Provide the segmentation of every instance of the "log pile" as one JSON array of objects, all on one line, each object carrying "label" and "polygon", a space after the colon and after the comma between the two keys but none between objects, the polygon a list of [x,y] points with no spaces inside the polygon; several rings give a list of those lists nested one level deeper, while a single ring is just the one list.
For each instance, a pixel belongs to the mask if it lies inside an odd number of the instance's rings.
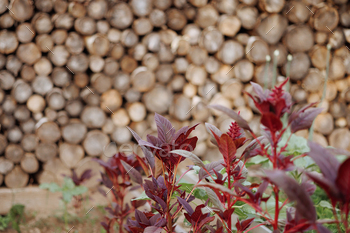
[{"label": "log pile", "polygon": [[[99,174],[99,167],[91,158],[98,157],[106,159],[118,150],[129,150],[133,148],[132,136],[125,126],[130,127],[143,137],[156,133],[153,117],[155,112],[164,115],[171,120],[177,129],[182,126],[206,121],[215,124],[223,131],[227,130],[231,120],[217,111],[208,110],[206,104],[219,104],[238,110],[254,129],[259,130],[259,114],[243,91],[251,92],[252,88],[249,82],[254,81],[264,85],[268,74],[270,86],[276,63],[278,81],[282,81],[287,73],[287,55],[291,54],[293,58],[290,65],[291,93],[298,106],[321,100],[327,64],[327,44],[331,45],[330,68],[323,113],[316,118],[314,140],[324,145],[330,145],[348,149],[350,144],[350,48],[350,10],[348,0],[326,2],[306,0],[285,1],[281,0],[222,0],[218,1],[196,0],[133,0],[129,1],[85,0],[72,1],[60,0],[0,0],[0,185],[13,189],[44,182],[62,182],[62,174],[69,175],[74,168],[79,174],[87,168],[93,169],[96,178]],[[200,125],[195,133],[200,137],[195,153],[202,157],[213,151],[204,126]],[[90,187],[95,187],[98,181],[90,181]],[[272,60],[267,65],[266,58]]]}]

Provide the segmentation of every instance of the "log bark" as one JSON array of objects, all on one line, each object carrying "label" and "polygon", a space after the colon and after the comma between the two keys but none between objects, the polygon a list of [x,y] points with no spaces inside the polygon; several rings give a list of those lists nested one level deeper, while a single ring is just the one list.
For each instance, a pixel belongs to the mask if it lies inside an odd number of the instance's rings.
[{"label": "log bark", "polygon": [[310,18],[311,14],[310,15],[311,12],[307,9],[307,5],[302,1],[287,1],[284,10],[284,12],[290,22],[297,24],[304,23]]},{"label": "log bark", "polygon": [[133,14],[128,4],[122,2],[115,5],[109,10],[107,14],[107,18],[112,26],[118,29],[124,29],[130,26],[133,21]]},{"label": "log bark", "polygon": [[168,27],[173,30],[180,30],[184,28],[187,22],[187,20],[185,16],[182,12],[177,9],[173,9],[175,8],[168,10],[166,13],[168,19],[167,22]]},{"label": "log bark", "polygon": [[34,69],[37,75],[42,76],[48,76],[52,71],[52,65],[50,61],[46,58],[40,58],[34,65]]},{"label": "log bark", "polygon": [[15,166],[13,170],[6,175],[4,181],[7,187],[10,188],[22,188],[26,186],[29,180],[29,175],[22,170],[20,166]]},{"label": "log bark", "polygon": [[66,40],[66,39],[68,35],[68,34],[67,30],[63,29],[58,29],[54,30],[51,34],[52,39],[56,45],[63,45]]},{"label": "log bark", "polygon": [[52,48],[52,54],[51,51],[48,55],[48,56],[52,63],[56,66],[62,66],[66,65],[67,62],[70,55],[68,51],[66,50],[65,46],[59,45]]},{"label": "log bark", "polygon": [[33,15],[34,11],[34,7],[31,1],[27,0],[18,1],[18,0],[16,1],[11,1],[11,3],[9,7],[13,13],[14,14],[12,14],[16,21],[22,22],[27,20],[31,18]]},{"label": "log bark", "polygon": [[149,16],[150,21],[153,26],[156,27],[161,27],[166,24],[167,20],[166,13],[165,15],[164,11],[157,9],[153,9]]},{"label": "log bark", "polygon": [[[35,27],[31,31],[36,31],[39,34],[43,34],[50,33],[52,30],[54,26],[51,19],[49,14],[45,13],[38,13],[33,17],[32,21],[32,25]],[[72,24],[72,22],[70,18],[66,18],[70,16],[66,16],[65,18],[59,17],[57,18],[55,24],[57,28],[58,23],[59,24],[64,24],[66,23],[65,20],[69,21],[68,23]],[[59,22],[62,21],[61,23]]]},{"label": "log bark", "polygon": [[139,18],[134,21],[132,26],[134,31],[137,35],[145,35],[149,33],[153,30],[153,26],[151,20],[147,18]]},{"label": "log bark", "polygon": [[329,137],[329,142],[330,146],[341,149],[349,150],[350,137],[350,133],[348,129],[346,128],[340,128],[334,130]]},{"label": "log bark", "polygon": [[276,44],[281,38],[283,36],[288,25],[288,20],[283,16],[279,14],[272,14],[264,18],[262,18],[256,29],[257,33],[261,36],[259,37],[263,38],[267,43],[272,44]]},{"label": "log bark", "polygon": [[254,72],[254,65],[249,61],[245,59],[242,60],[238,62],[237,62],[233,70],[234,74],[234,76],[243,82],[248,82],[253,78]]},{"label": "log bark", "polygon": [[335,100],[330,103],[330,112],[335,119],[341,118],[346,116],[346,104],[344,102]]},{"label": "log bark", "polygon": [[5,54],[9,54],[14,52],[17,48],[19,43],[18,41],[15,33],[10,31],[4,30],[3,29],[0,33],[0,39],[2,42],[0,46],[0,53]]},{"label": "log bark", "polygon": [[210,26],[214,26],[217,22],[219,17],[217,10],[211,5],[205,5],[207,6],[200,7],[197,12],[197,15],[195,21],[201,28],[205,28]]},{"label": "log bark", "polygon": [[316,68],[311,68],[306,76],[303,80],[303,88],[308,91],[312,92],[316,92],[323,88],[324,82],[324,75]]},{"label": "log bark", "polygon": [[314,28],[318,31],[329,32],[329,30],[334,30],[338,24],[339,20],[339,16],[337,11],[335,8],[329,7],[324,7],[317,10],[317,11],[314,16],[313,24]]},{"label": "log bark", "polygon": [[141,92],[140,92],[133,88],[131,88],[127,90],[125,94],[125,98],[129,104],[130,103],[131,103],[139,101],[141,97]]},{"label": "log bark", "polygon": [[33,152],[37,146],[39,142],[39,138],[34,134],[25,134],[21,141],[21,146],[25,152]]},{"label": "log bark", "polygon": [[43,142],[57,142],[61,137],[61,131],[57,124],[54,122],[45,122],[38,128],[36,133],[39,139]]},{"label": "log bark", "polygon": [[322,113],[318,115],[315,120],[314,127],[315,131],[316,131],[324,135],[328,135],[331,134],[334,128],[334,123],[332,115],[329,113]]},{"label": "log bark", "polygon": [[241,5],[238,7],[237,14],[237,15],[239,19],[241,22],[241,26],[246,29],[249,30],[253,29],[255,26],[257,22],[259,14],[257,8],[248,6]]},{"label": "log bark", "polygon": [[65,42],[65,45],[68,51],[72,54],[80,54],[84,49],[84,42],[83,38],[77,33],[75,32],[70,32]]},{"label": "log bark", "polygon": [[10,144],[6,147],[5,151],[5,155],[6,159],[7,159],[15,163],[16,163],[20,162],[24,154],[24,152],[22,148],[19,145],[15,144]]},{"label": "log bark", "polygon": [[129,130],[125,127],[116,127],[113,131],[111,135],[111,139],[116,143],[119,145],[130,142],[132,136]]},{"label": "log bark", "polygon": [[207,77],[207,74],[204,68],[191,64],[188,68],[185,76],[188,81],[194,85],[199,86],[204,85]]},{"label": "log bark", "polygon": [[97,55],[102,57],[107,55],[108,51],[109,51],[110,43],[108,39],[105,35],[101,34],[94,34],[94,35],[83,38],[85,39],[85,44],[88,51],[91,55]]},{"label": "log bark", "polygon": [[55,143],[51,142],[42,142],[36,147],[35,152],[35,154],[39,161],[40,160],[42,162],[46,162],[56,157],[58,151],[57,146]]},{"label": "log bark", "polygon": [[330,63],[329,72],[329,78],[333,80],[338,80],[344,78],[346,70],[345,69],[344,63],[342,58],[337,56],[335,56],[331,59]]},{"label": "log bark", "polygon": [[16,143],[17,143],[22,140],[23,134],[19,127],[16,126],[12,128],[7,131],[7,137],[9,141],[9,142]]},{"label": "log bark", "polygon": [[87,132],[87,127],[77,119],[72,119],[67,125],[62,128],[62,136],[65,141],[73,144],[77,144],[81,142],[85,137]]},{"label": "log bark", "polygon": [[3,154],[8,144],[7,139],[4,135],[0,135],[0,154]]},{"label": "log bark", "polygon": [[20,123],[21,130],[26,134],[34,133],[35,127],[35,123],[33,119],[29,119],[29,120]]},{"label": "log bark", "polygon": [[100,128],[104,125],[106,118],[105,112],[100,108],[95,106],[86,106],[81,114],[81,119],[84,124],[89,128]]},{"label": "log bark", "polygon": [[80,72],[85,72],[88,68],[89,64],[89,60],[87,56],[83,53],[82,53],[78,55],[73,55],[69,58],[67,62],[67,66],[73,74]]},{"label": "log bark", "polygon": [[84,156],[84,150],[82,146],[78,145],[71,144],[67,143],[63,143],[59,145],[59,156],[64,165],[69,168],[76,168],[77,165]]},{"label": "log bark", "polygon": [[[291,80],[296,80],[294,81],[301,80],[307,75],[307,74],[311,64],[310,59],[307,54],[303,53],[295,53],[297,54],[293,54],[293,60],[291,61],[290,70],[290,76]],[[283,68],[284,74],[286,73],[287,65],[286,63]]]},{"label": "log bark", "polygon": [[25,153],[25,154],[22,160],[21,161],[20,165],[23,171],[30,174],[35,173],[39,170],[39,163],[36,158],[34,154],[30,153]]},{"label": "log bark", "polygon": [[130,119],[128,114],[126,110],[124,109],[119,109],[111,116],[112,118],[113,123],[117,126],[123,127],[128,125],[130,123]]},{"label": "log bark", "polygon": [[39,95],[33,95],[28,99],[27,103],[27,107],[30,111],[34,113],[38,113],[43,111],[46,105],[46,103],[43,97]]},{"label": "log bark", "polygon": [[0,75],[1,89],[4,90],[10,90],[13,86],[15,82],[15,79],[13,75],[9,72],[5,70],[1,70],[3,71],[0,71]]},{"label": "log bark", "polygon": [[225,41],[220,49],[216,55],[219,60],[226,64],[233,64],[237,61],[241,59],[244,55],[244,51],[243,46],[239,43],[233,40],[227,40],[229,41]]},{"label": "log bark", "polygon": [[[54,182],[58,183],[61,186],[64,180],[64,176],[71,176],[72,174],[72,170],[67,167],[64,164],[59,158],[54,158],[50,160],[43,165],[44,173],[48,174],[48,178],[56,180]],[[41,178],[41,182],[42,181],[46,178],[40,177]],[[46,173],[46,171],[49,171],[49,173]],[[50,174],[51,172],[52,174],[52,175]]]},{"label": "log bark", "polygon": [[143,103],[138,102],[134,102],[127,106],[127,111],[130,118],[133,122],[139,122],[145,119],[146,115],[146,109]]},{"label": "log bark", "polygon": [[159,65],[159,61],[158,57],[151,53],[147,53],[147,55],[146,53],[142,60],[142,65],[147,67],[148,70],[152,71],[156,70]]},{"label": "log bark", "polygon": [[43,96],[48,93],[53,89],[53,85],[52,81],[49,77],[45,76],[38,76],[33,80],[32,84],[32,88],[34,92],[39,94]]},{"label": "log bark", "polygon": [[82,35],[86,36],[93,35],[96,31],[96,23],[93,18],[87,17],[82,17],[77,19],[76,19],[74,23],[74,29]]},{"label": "log bark", "polygon": [[129,74],[136,69],[138,65],[136,60],[133,58],[129,56],[124,56],[121,61],[120,64],[122,71],[123,71]]},{"label": "log bark", "polygon": [[28,43],[32,41],[35,36],[36,35],[35,30],[31,25],[32,24],[26,23],[21,23],[16,29],[16,34],[19,41],[19,42],[24,43]]},{"label": "log bark", "polygon": [[103,18],[107,13],[108,9],[108,5],[107,1],[103,0],[96,0],[98,1],[94,1],[90,2],[87,8],[87,14],[94,19],[99,20]]},{"label": "log bark", "polygon": [[158,86],[154,88],[149,92],[145,93],[143,96],[143,102],[144,102],[147,109],[148,110],[152,112],[156,112],[160,114],[164,113],[167,111],[171,104],[173,97],[172,93],[169,90],[162,86]]},{"label": "log bark", "polygon": [[286,46],[291,53],[301,52],[305,52],[311,49],[314,44],[314,37],[312,31],[310,27],[305,25],[297,26],[292,26],[288,27],[286,35],[284,39],[284,42]]},{"label": "log bark", "polygon": [[131,82],[133,86],[137,91],[142,92],[146,92],[152,89],[155,83],[156,79],[156,77],[154,73],[150,71],[145,67],[141,67],[143,66],[136,68],[132,73],[130,77],[131,78]]},{"label": "log bark", "polygon": [[103,151],[105,147],[109,144],[110,141],[108,136],[102,132],[98,130],[93,130],[89,132],[88,132],[83,142],[83,146],[86,153],[90,156],[98,156],[103,155]]},{"label": "log bark", "polygon": [[69,2],[68,9],[68,13],[72,15],[74,18],[78,18],[83,17],[86,15],[86,10],[84,5],[78,2],[71,2],[70,4]]},{"label": "log bark", "polygon": [[12,161],[7,159],[3,157],[0,157],[0,174],[6,175],[7,174],[11,171],[13,170],[14,164]]},{"label": "log bark", "polygon": [[258,37],[250,37],[248,40],[247,47],[246,45],[245,52],[246,54],[248,59],[252,62],[257,64],[261,64],[266,62],[266,56],[269,55],[269,49],[268,45],[265,41]]}]

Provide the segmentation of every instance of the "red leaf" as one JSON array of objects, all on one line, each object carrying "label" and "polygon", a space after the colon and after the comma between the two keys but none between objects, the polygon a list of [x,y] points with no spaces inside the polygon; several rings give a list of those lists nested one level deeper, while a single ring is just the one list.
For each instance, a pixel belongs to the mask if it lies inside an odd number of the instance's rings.
[{"label": "red leaf", "polygon": [[185,140],[180,144],[177,144],[175,147],[175,149],[179,149],[189,151],[193,151],[195,149],[198,139],[197,137],[191,137],[193,138],[189,138]]},{"label": "red leaf", "polygon": [[226,161],[227,164],[229,164],[233,159],[236,153],[236,146],[232,139],[226,134],[222,134],[221,137],[219,137],[214,134],[215,139],[216,138],[219,149],[221,153]]},{"label": "red leaf", "polygon": [[308,144],[310,151],[308,155],[312,158],[319,167],[322,173],[325,177],[326,178],[333,182],[336,180],[337,176],[337,172],[340,165],[340,164],[333,154],[332,155],[329,151],[318,144],[310,141],[309,140]]},{"label": "red leaf", "polygon": [[294,133],[300,130],[306,129],[310,128],[316,116],[322,112],[322,109],[320,108],[309,108],[311,109],[307,109],[304,111],[299,113],[296,118],[292,121],[291,122],[291,132]]},{"label": "red leaf", "polygon": [[215,216],[211,216],[213,217],[208,217],[202,220],[199,224],[197,228],[198,229],[202,229],[203,225],[208,224],[206,223],[212,222],[215,218]]},{"label": "red leaf", "polygon": [[164,117],[156,113],[155,114],[154,118],[157,126],[158,136],[158,138],[162,140],[163,143],[170,143],[175,133],[175,130],[170,121],[168,120]]},{"label": "red leaf", "polygon": [[186,140],[191,132],[199,125],[199,124],[200,123],[196,124],[189,128],[188,126],[183,127],[177,131],[175,135],[174,136],[175,144],[182,144],[184,140]]},{"label": "red leaf", "polygon": [[274,132],[278,131],[282,129],[283,125],[280,119],[274,114],[270,112],[266,112],[268,113],[263,113],[262,117],[261,118],[261,123],[265,126],[271,131]]},{"label": "red leaf", "polygon": [[194,212],[192,208],[186,200],[180,197],[177,197],[178,201],[189,214],[192,215]]},{"label": "red leaf", "polygon": [[324,190],[328,195],[332,202],[336,202],[336,201],[338,198],[338,191],[337,189],[330,180],[326,179],[322,176],[321,175],[317,175],[308,172],[307,175],[310,179]]},{"label": "red leaf", "polygon": [[285,100],[283,99],[278,99],[280,100],[276,101],[274,108],[275,114],[278,116],[280,116],[283,110],[286,106]]},{"label": "red leaf", "polygon": [[250,218],[250,219],[243,220],[241,223],[242,227],[242,230],[246,230],[251,224],[253,222],[254,218]]},{"label": "red leaf", "polygon": [[123,166],[127,172],[126,174],[128,174],[132,180],[141,185],[142,185],[142,177],[139,171],[138,171],[133,167],[131,166],[127,163],[122,160],[121,161],[121,162]]},{"label": "red leaf", "polygon": [[344,196],[346,201],[349,202],[350,200],[350,158],[349,158],[341,164],[338,171],[338,175],[336,180],[336,184],[340,191],[343,195]]}]

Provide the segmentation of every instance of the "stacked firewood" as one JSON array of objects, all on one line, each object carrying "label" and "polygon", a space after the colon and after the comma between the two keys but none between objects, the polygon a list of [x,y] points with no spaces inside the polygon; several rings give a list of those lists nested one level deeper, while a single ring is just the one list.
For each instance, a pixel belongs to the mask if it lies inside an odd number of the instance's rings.
[{"label": "stacked firewood", "polygon": [[[330,65],[326,96],[322,103],[323,113],[316,119],[314,139],[320,143],[348,149],[350,144],[350,52],[350,5],[347,0],[336,0],[325,2],[318,0],[289,1],[279,0],[219,0],[215,1],[199,0],[135,0],[127,1],[105,0],[0,0],[0,122],[1,126],[0,145],[0,185],[12,188],[46,182],[62,182],[62,174],[70,175],[73,168],[80,174],[89,167],[98,177],[100,168],[92,158],[107,159],[118,150],[136,150],[127,125],[145,138],[147,134],[155,134],[154,112],[164,115],[172,121],[176,128],[200,122],[211,122],[226,132],[231,121],[219,112],[208,110],[207,104],[220,104],[238,111],[252,126],[254,130],[259,130],[259,114],[243,91],[251,92],[252,88],[249,82],[253,81],[270,86],[276,64],[278,81],[283,81],[290,64],[291,93],[298,107],[307,103],[320,101],[326,74],[327,58],[327,44],[331,45]],[[203,123],[194,132],[200,138],[195,154],[209,158],[216,153],[209,140]],[[292,54],[293,60],[287,65],[287,54]],[[88,185],[95,187],[98,182],[93,178]],[[265,64],[268,57],[272,61]]]}]

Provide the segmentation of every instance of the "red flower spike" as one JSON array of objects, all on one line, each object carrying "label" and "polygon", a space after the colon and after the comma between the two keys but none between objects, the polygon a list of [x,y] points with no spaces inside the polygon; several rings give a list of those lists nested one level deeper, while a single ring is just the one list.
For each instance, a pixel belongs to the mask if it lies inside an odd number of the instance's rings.
[{"label": "red flower spike", "polygon": [[242,133],[241,129],[236,122],[232,122],[230,126],[229,130],[227,134],[233,139],[231,140],[235,140],[238,139],[242,137]]}]

